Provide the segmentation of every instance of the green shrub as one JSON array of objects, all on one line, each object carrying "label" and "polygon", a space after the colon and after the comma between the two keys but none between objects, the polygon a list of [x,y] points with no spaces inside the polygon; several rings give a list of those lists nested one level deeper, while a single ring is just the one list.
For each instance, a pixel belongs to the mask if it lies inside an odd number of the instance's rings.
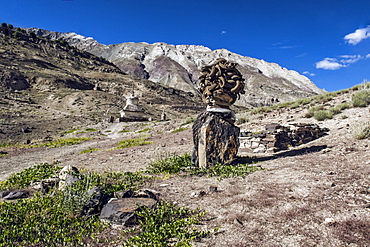
[{"label": "green shrub", "polygon": [[304,117],[309,118],[314,116],[316,112],[323,110],[326,110],[324,109],[326,108],[321,105],[317,106],[314,106],[308,109],[308,110]]},{"label": "green shrub", "polygon": [[[133,189],[149,177],[142,176],[140,172],[135,173],[131,172],[105,173],[101,175],[94,172],[75,174],[80,180],[67,187],[62,191],[52,191],[53,195],[49,194],[43,195],[36,193],[30,198],[11,202],[7,201],[0,203],[0,246],[87,246],[86,240],[90,246],[99,246],[99,240],[94,236],[105,229],[105,225],[99,220],[99,216],[85,217],[80,215],[83,206],[86,202],[88,198],[88,190],[95,186],[99,187],[106,193],[110,193],[129,189]],[[1,189],[10,188],[23,188],[27,186],[34,180],[40,180],[55,175],[60,168],[54,165],[42,164],[12,175],[5,181],[1,182]]]},{"label": "green shrub", "polygon": [[370,90],[363,90],[365,91],[360,91],[354,94],[353,93],[352,99],[352,103],[354,107],[365,107],[369,105],[370,103]]},{"label": "green shrub", "polygon": [[341,113],[341,109],[337,106],[333,107],[330,107],[329,110],[332,114],[333,115],[335,115]]},{"label": "green shrub", "polygon": [[315,112],[313,116],[316,120],[321,121],[326,120],[324,119],[329,119],[333,117],[333,113],[329,111],[325,110],[320,110],[316,112]]},{"label": "green shrub", "polygon": [[365,139],[370,137],[370,122],[367,122],[363,123],[359,123],[359,124],[354,126],[352,130],[352,135],[353,133],[354,138],[359,139]]},{"label": "green shrub", "polygon": [[346,102],[344,102],[340,104],[337,106],[340,110],[342,110],[350,108],[350,104]]}]

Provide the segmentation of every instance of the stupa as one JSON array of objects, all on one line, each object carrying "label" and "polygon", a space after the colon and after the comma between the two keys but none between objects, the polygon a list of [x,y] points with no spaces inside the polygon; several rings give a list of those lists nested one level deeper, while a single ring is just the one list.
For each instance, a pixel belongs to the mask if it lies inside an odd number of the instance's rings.
[{"label": "stupa", "polygon": [[122,111],[120,111],[120,120],[121,122],[128,121],[146,121],[147,119],[144,115],[144,110],[138,104],[140,99],[133,94],[130,94],[132,95],[126,97],[126,104]]}]

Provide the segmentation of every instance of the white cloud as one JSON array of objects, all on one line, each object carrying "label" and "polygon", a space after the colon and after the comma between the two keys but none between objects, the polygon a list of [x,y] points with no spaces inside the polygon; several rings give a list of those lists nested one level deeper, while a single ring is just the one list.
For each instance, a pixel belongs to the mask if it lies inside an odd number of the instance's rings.
[{"label": "white cloud", "polygon": [[228,31],[223,31],[225,30],[221,31],[221,35],[225,35],[227,32]]},{"label": "white cloud", "polygon": [[352,45],[356,45],[360,42],[365,39],[370,38],[370,25],[369,25],[365,28],[358,29],[353,33],[351,33],[345,36],[344,38],[346,41],[348,43]]},{"label": "white cloud", "polygon": [[339,61],[343,64],[349,64],[354,63],[363,58],[362,57],[361,55],[343,55],[339,57],[343,58]]},{"label": "white cloud", "polygon": [[303,74],[306,75],[311,76],[315,76],[315,74],[308,71],[304,71]]},{"label": "white cloud", "polygon": [[[338,56],[338,58],[325,58],[322,60],[316,63],[316,68],[320,69],[331,70],[335,70],[340,69],[340,68],[349,66],[351,64],[355,63],[360,60],[365,58],[360,55],[340,55],[342,56]],[[369,54],[364,57],[366,58],[370,58],[370,54]]]},{"label": "white cloud", "polygon": [[339,69],[343,67],[347,67],[345,66],[347,65],[341,64],[336,60],[338,59],[332,58],[326,58],[316,63],[316,68],[320,69],[331,70],[335,70]]}]

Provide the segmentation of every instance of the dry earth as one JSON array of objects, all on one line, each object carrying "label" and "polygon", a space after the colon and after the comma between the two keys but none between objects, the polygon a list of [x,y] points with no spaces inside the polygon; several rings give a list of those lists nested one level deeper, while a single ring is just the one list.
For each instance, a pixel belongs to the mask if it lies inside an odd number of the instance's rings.
[{"label": "dry earth", "polygon": [[[239,127],[253,131],[263,130],[266,123],[276,122],[283,125],[289,123],[317,123],[321,127],[330,128],[328,135],[307,144],[273,154],[262,154],[240,153],[239,156],[249,156],[264,169],[255,172],[244,178],[238,177],[219,180],[213,177],[186,177],[176,176],[152,182],[146,186],[159,191],[163,198],[179,205],[194,209],[198,207],[208,212],[204,224],[198,227],[204,229],[220,228],[217,233],[199,242],[194,243],[194,246],[370,246],[370,164],[369,139],[358,140],[353,137],[352,131],[359,124],[370,121],[369,107],[347,109],[332,119],[319,122],[312,118],[302,118],[306,110],[298,109],[282,110],[259,115],[247,116],[250,121]],[[1,181],[12,173],[38,163],[59,161],[62,166],[70,164],[85,169],[97,171],[135,171],[146,167],[151,161],[173,153],[181,154],[191,152],[192,148],[191,124],[180,126],[188,119],[173,119],[164,122],[130,123],[105,123],[89,126],[100,131],[79,134],[73,133],[66,136],[90,136],[96,138],[78,145],[59,148],[31,148],[25,149],[5,148],[9,155],[0,157]],[[123,139],[140,137],[150,135],[149,141],[154,142],[148,145],[110,151],[106,151]],[[99,148],[100,150],[89,153],[79,154],[87,148]],[[171,132],[181,126],[189,129],[176,133]],[[217,186],[218,190],[214,193],[209,190],[210,185]],[[340,97],[335,100],[339,102],[343,101]],[[246,117],[244,112],[238,117]],[[129,132],[118,133],[124,129]]]}]

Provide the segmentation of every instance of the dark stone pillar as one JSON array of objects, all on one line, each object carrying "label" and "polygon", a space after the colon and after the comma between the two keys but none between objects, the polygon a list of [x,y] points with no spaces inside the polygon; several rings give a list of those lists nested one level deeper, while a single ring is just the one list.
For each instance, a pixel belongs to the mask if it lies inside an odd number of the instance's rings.
[{"label": "dark stone pillar", "polygon": [[193,137],[194,147],[192,156],[192,160],[195,165],[199,167],[208,167],[218,163],[227,165],[235,161],[239,146],[239,137],[240,129],[233,124],[233,121],[230,121],[230,113],[222,113],[205,111],[199,115],[193,125]]}]

